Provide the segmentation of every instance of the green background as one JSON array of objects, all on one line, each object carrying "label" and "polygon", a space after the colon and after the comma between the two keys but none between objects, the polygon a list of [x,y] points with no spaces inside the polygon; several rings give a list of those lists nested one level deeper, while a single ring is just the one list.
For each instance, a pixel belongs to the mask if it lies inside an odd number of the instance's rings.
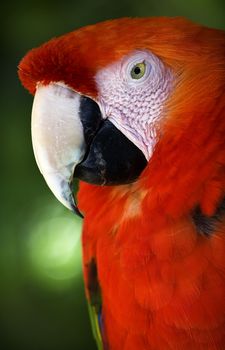
[{"label": "green background", "polygon": [[206,25],[218,28],[225,28],[225,0],[191,0],[187,1],[175,0],[149,0],[135,1],[117,0],[106,2],[102,0],[66,1],[22,1],[0,5],[2,30],[1,57],[1,121],[1,165],[0,180],[1,186],[0,273],[0,348],[4,350],[11,349],[36,350],[50,350],[67,349],[89,350],[96,349],[91,333],[84,295],[81,267],[81,255],[79,241],[81,221],[57,202],[48,189],[36,166],[33,155],[30,134],[30,117],[33,98],[21,87],[17,77],[17,66],[20,60],[28,50],[54,37],[88,24],[94,23],[107,19],[125,16],[157,16],[164,15],[173,16],[182,15]]}]

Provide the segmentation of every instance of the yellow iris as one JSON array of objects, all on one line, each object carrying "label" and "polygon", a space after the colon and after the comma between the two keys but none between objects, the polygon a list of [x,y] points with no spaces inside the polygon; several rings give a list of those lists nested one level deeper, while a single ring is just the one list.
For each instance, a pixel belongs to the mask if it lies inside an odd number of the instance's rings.
[{"label": "yellow iris", "polygon": [[146,65],[145,62],[140,62],[142,63],[136,63],[138,64],[134,65],[131,71],[131,77],[134,79],[139,79],[143,77],[145,73],[146,69]]}]

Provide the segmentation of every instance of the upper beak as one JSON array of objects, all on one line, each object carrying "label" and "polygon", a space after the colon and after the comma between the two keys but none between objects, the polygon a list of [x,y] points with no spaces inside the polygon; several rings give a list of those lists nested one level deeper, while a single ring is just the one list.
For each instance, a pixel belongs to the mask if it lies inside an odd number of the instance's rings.
[{"label": "upper beak", "polygon": [[[87,145],[85,141],[85,137],[82,123],[80,117],[80,105],[83,97],[63,84],[53,83],[46,86],[38,84],[34,100],[32,112],[32,140],[34,152],[37,164],[49,187],[59,201],[63,203],[68,208],[80,214],[75,202],[72,190],[73,175],[75,167],[83,158],[85,154]],[[96,126],[98,128],[98,121]]]},{"label": "upper beak", "polygon": [[103,121],[98,103],[89,98],[81,95],[61,83],[52,83],[46,86],[38,84],[34,100],[32,114],[32,138],[34,153],[38,166],[48,185],[54,194],[65,206],[74,211],[81,216],[75,202],[72,189],[73,179],[74,176],[89,183],[101,185],[116,185],[129,183],[136,180],[148,162],[141,150],[136,146],[120,131],[107,119]]}]

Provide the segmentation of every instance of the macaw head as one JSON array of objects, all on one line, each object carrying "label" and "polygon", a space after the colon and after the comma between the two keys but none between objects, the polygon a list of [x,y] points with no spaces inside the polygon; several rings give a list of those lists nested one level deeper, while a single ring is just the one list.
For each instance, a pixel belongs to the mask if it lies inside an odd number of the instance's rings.
[{"label": "macaw head", "polygon": [[[222,32],[205,28],[181,18],[145,18],[135,19],[125,18],[105,22],[83,28],[51,40],[38,48],[31,50],[22,60],[19,66],[19,75],[23,84],[34,96],[32,115],[32,141],[37,164],[48,185],[58,199],[68,208],[76,210],[72,189],[72,184],[74,177],[95,185],[116,185],[132,183],[143,177],[154,180],[154,168],[158,169],[157,182],[166,177],[172,177],[180,169],[185,174],[189,169],[189,179],[187,186],[194,185],[196,173],[203,171],[196,162],[199,158],[202,165],[210,151],[203,152],[210,137],[218,139],[216,131],[212,135],[212,127],[217,119],[218,129],[224,126],[215,111],[215,99],[220,106],[221,89],[224,82],[224,66],[222,80],[221,75],[222,68],[221,61],[222,51],[220,43],[225,40]],[[196,150],[201,153],[196,157]],[[176,167],[171,167],[175,161]],[[190,161],[194,156],[195,162]],[[155,167],[160,163],[162,167]]]}]

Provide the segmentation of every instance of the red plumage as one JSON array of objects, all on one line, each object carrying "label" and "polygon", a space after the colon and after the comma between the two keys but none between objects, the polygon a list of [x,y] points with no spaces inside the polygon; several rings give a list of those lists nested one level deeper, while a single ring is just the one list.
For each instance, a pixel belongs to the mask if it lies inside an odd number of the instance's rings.
[{"label": "red plumage", "polygon": [[[48,83],[54,81],[63,81],[77,91],[95,98],[98,93],[93,77],[99,69],[119,59],[132,50],[139,48],[149,49],[167,65],[171,67],[176,77],[176,85],[166,107],[166,116],[162,124],[163,136],[156,145],[153,155],[138,181],[130,185],[103,187],[80,183],[78,203],[85,216],[83,234],[83,257],[85,281],[88,286],[88,265],[95,258],[102,297],[105,340],[111,350],[165,350],[170,349],[223,350],[225,341],[225,136],[225,32],[200,26],[180,18],[145,18],[114,20],[87,27],[55,39],[30,52],[21,62],[19,74],[24,85],[31,93],[35,92],[37,82]],[[209,235],[207,229],[206,224],[212,226]]]}]

